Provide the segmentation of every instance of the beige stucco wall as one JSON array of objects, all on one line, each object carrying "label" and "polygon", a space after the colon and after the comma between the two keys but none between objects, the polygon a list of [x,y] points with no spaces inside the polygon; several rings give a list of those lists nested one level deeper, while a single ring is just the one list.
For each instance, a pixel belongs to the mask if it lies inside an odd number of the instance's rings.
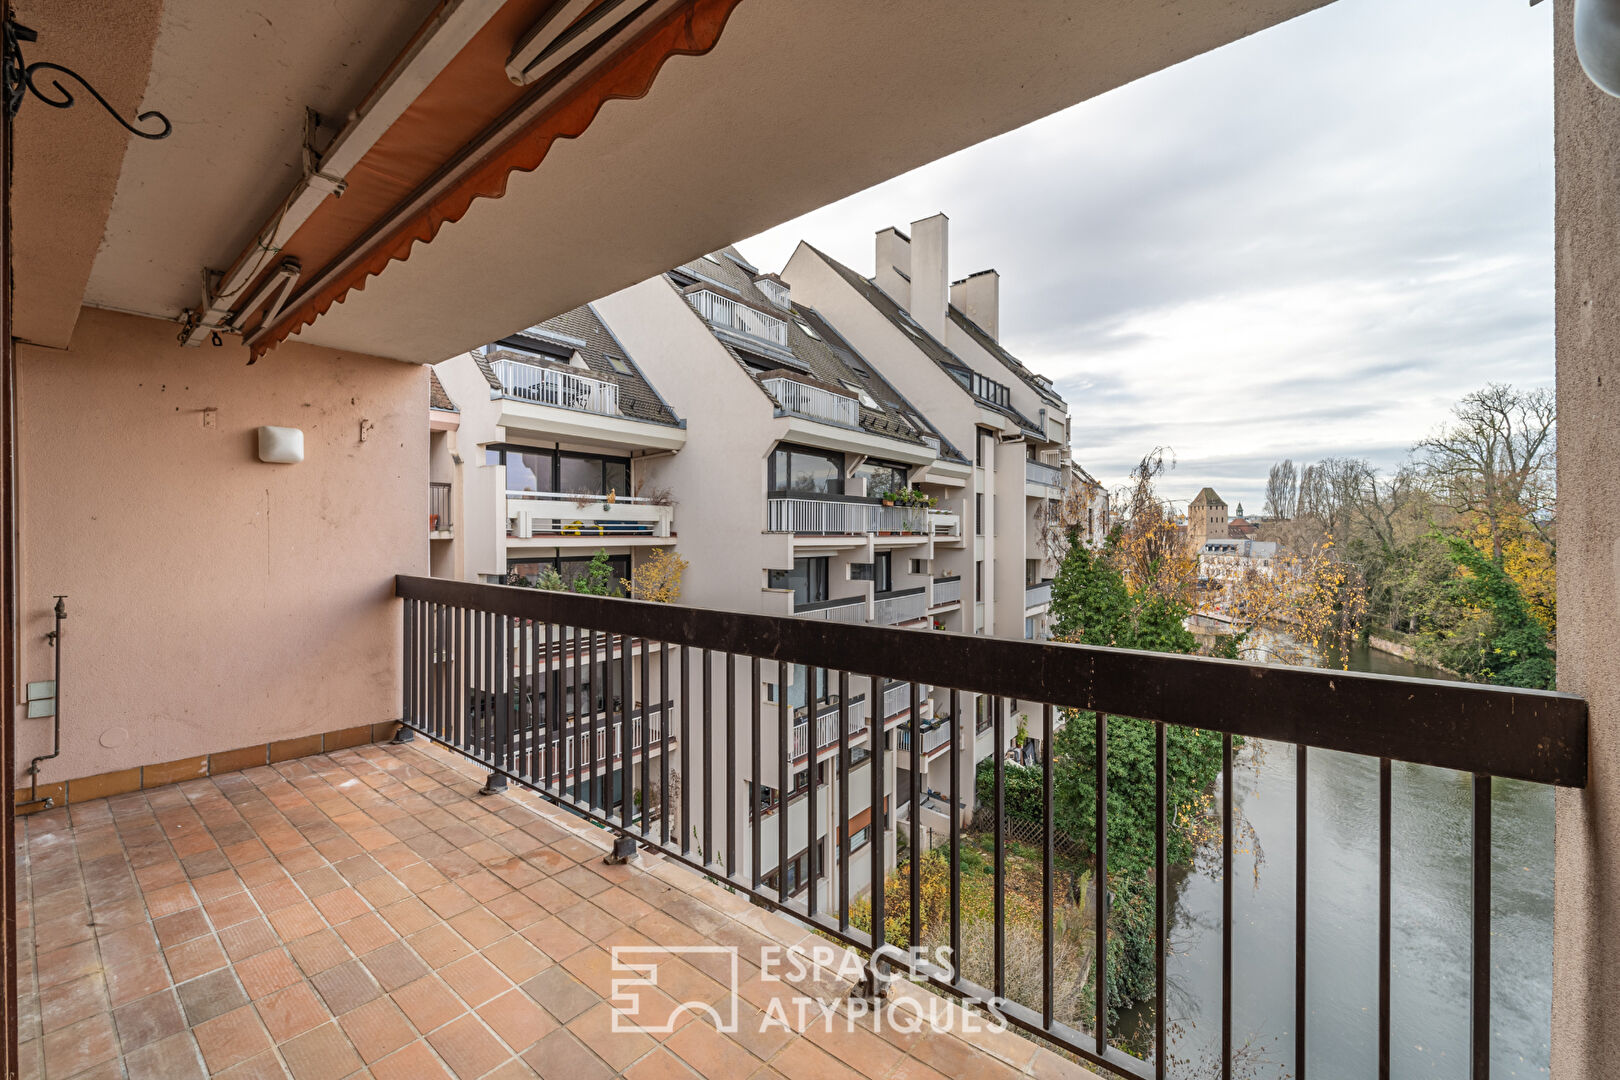
[{"label": "beige stucco wall", "polygon": [[1620,528],[1612,511],[1620,496],[1620,252],[1620,103],[1594,89],[1577,66],[1571,35],[1572,0],[1559,0],[1556,13],[1555,64],[1557,402],[1559,423],[1558,688],[1584,695],[1590,704],[1590,772],[1586,790],[1559,790],[1556,803],[1554,974],[1551,1070],[1555,1080],[1592,1080],[1613,1075],[1620,1056],[1620,1027],[1613,1022],[1620,1009],[1620,864],[1614,856],[1620,841]]},{"label": "beige stucco wall", "polygon": [[[240,345],[181,349],[170,323],[86,308],[68,351],[19,346],[22,674],[28,680],[50,679],[52,656],[42,637],[50,628],[51,594],[67,593],[69,617],[63,632],[63,755],[42,769],[44,783],[395,718],[399,709],[399,605],[391,598],[394,573],[426,573],[427,374],[420,367],[301,345],[284,346],[251,368]],[[292,466],[259,463],[255,430],[266,423],[303,429],[306,461]],[[49,748],[50,720],[18,721],[19,768]],[[361,419],[374,425],[362,443]]]}]

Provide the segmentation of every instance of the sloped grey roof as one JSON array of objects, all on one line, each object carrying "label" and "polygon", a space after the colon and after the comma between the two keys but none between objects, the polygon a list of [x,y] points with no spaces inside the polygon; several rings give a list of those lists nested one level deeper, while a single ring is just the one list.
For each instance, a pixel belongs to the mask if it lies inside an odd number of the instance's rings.
[{"label": "sloped grey roof", "polygon": [[1227,505],[1221,497],[1210,487],[1205,486],[1198,494],[1189,505],[1218,505],[1223,507]]},{"label": "sloped grey roof", "polygon": [[[862,389],[878,406],[874,409],[861,402],[858,420],[863,431],[913,444],[922,444],[925,435],[938,437],[938,432],[812,308],[793,303],[791,311],[776,306],[753,282],[759,274],[741,255],[728,248],[717,254],[718,264],[705,258],[692,261],[678,268],[688,276],[697,277],[704,288],[718,287],[718,291],[775,315],[786,323],[788,344],[785,350],[763,342],[757,348],[734,335],[716,332],[716,340],[748,371],[742,354],[752,353],[756,361],[781,365],[786,374],[802,368],[801,374],[827,386],[847,392],[850,386]],[[947,457],[956,452],[942,439],[941,453]],[[757,381],[770,373],[755,374]]]},{"label": "sloped grey roof", "polygon": [[[917,348],[948,373],[953,369],[972,368],[944,344],[923,328],[896,302],[874,283],[813,246],[805,245],[837,272],[876,309],[896,327],[909,335]],[[1044,434],[1036,423],[1011,406],[1002,406],[975,397],[982,407],[1007,416],[1029,433],[1044,438]]]},{"label": "sloped grey roof", "polygon": [[1045,381],[1009,352],[987,332],[958,308],[952,305],[948,307],[948,317],[978,344],[1045,401],[1060,408],[1066,409],[1066,403],[1050,384]]},{"label": "sloped grey roof", "polygon": [[439,379],[435,370],[430,365],[430,408],[446,411],[459,411]]},{"label": "sloped grey roof", "polygon": [[[492,347],[498,348],[504,343],[521,348],[563,350],[580,354],[592,377],[617,385],[620,412],[626,418],[671,425],[679,424],[679,420],[650,383],[628,352],[596,314],[590,305],[584,305],[506,338]],[[486,352],[482,350],[473,352],[475,362],[493,389],[499,391],[503,389]],[[537,356],[531,361],[537,365],[577,371],[565,363]],[[629,373],[616,371],[609,360],[610,356],[624,360]]]}]

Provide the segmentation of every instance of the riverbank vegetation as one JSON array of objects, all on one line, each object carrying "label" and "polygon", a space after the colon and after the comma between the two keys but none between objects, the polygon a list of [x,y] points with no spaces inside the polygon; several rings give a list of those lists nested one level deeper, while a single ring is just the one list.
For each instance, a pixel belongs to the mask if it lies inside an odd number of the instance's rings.
[{"label": "riverbank vegetation", "polygon": [[1393,634],[1414,647],[1419,658],[1474,680],[1522,687],[1552,688],[1556,624],[1555,408],[1552,393],[1494,384],[1466,396],[1454,408],[1451,420],[1414,446],[1407,462],[1387,476],[1362,459],[1328,458],[1299,469],[1288,459],[1272,466],[1267,489],[1267,521],[1261,523],[1255,538],[1278,541],[1287,552],[1300,552],[1331,542],[1338,560],[1365,586],[1368,630]]}]

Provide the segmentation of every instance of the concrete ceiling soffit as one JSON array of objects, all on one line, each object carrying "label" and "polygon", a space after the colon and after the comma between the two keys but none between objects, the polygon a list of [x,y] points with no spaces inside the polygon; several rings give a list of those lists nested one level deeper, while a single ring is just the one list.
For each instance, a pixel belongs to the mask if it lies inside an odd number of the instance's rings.
[{"label": "concrete ceiling soffit", "polygon": [[[41,92],[55,94],[50,81],[58,78],[76,101],[72,108],[54,108],[32,96],[25,98],[12,126],[14,164],[11,209],[13,276],[13,333],[19,340],[54,348],[68,347],[109,215],[131,135],[103,111],[87,91],[67,77],[40,72]],[[25,61],[58,63],[79,73],[124,117],[132,118],[149,107],[144,101],[161,22],[162,0],[16,0],[13,17],[39,34],[37,42],[23,46]]]}]

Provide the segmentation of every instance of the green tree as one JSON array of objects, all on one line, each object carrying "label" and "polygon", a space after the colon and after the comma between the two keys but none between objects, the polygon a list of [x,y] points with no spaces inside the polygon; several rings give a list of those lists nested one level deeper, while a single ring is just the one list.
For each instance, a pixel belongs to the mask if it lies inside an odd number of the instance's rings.
[{"label": "green tree", "polygon": [[[1093,645],[1127,647],[1131,636],[1130,615],[1131,602],[1122,576],[1106,557],[1101,557],[1083,544],[1071,542],[1053,582],[1051,609],[1054,636],[1060,640]],[[1108,546],[1111,551],[1116,541],[1112,537]]]},{"label": "green tree", "polygon": [[619,588],[606,549],[601,549],[594,556],[583,573],[572,582],[571,590],[577,593],[600,596],[619,596]]}]

